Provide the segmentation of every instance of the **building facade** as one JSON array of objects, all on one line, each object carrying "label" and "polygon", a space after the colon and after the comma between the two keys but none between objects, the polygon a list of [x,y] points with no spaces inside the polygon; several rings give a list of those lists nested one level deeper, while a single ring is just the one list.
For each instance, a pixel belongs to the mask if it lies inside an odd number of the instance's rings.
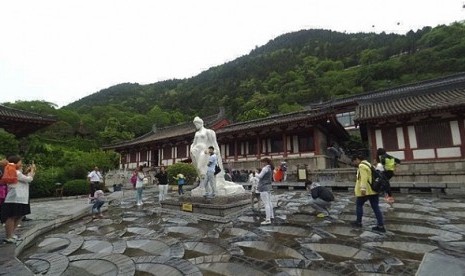
[{"label": "building facade", "polygon": [[[309,166],[316,169],[323,169],[327,167],[326,147],[331,142],[342,142],[348,139],[348,134],[332,114],[327,113],[326,109],[318,109],[273,116],[261,119],[246,122],[231,124],[224,116],[222,112],[216,115],[203,118],[205,127],[215,130],[222,157],[226,167],[237,170],[251,170],[260,166],[260,159],[266,156],[271,158],[276,162],[287,161],[292,166]],[[121,154],[120,168],[134,168],[139,165],[156,166],[173,164],[177,162],[190,161],[190,147],[196,130],[192,122],[186,123],[161,129],[155,129],[144,135],[133,140],[105,147],[105,149],[113,149]]]},{"label": "building facade", "polygon": [[[369,146],[369,160],[374,160],[377,148],[384,148],[392,155],[402,160],[396,179],[402,181],[445,181],[465,183],[465,92],[465,72],[445,77],[420,82],[379,91],[375,91],[309,106],[303,111],[280,115],[239,123],[231,123],[225,119],[223,113],[205,118],[205,126],[215,130],[225,165],[237,170],[258,168],[260,164],[259,160],[264,156],[271,157],[275,162],[286,161],[291,171],[303,165],[310,170],[322,170],[328,167],[329,160],[326,154],[327,145],[334,142],[341,143],[348,139],[348,131],[361,137]],[[191,122],[184,124],[153,131],[139,138],[116,145],[105,147],[120,152],[122,156],[121,167],[132,168],[139,164],[146,164],[150,166],[167,165],[189,159],[189,148],[196,130]]]}]

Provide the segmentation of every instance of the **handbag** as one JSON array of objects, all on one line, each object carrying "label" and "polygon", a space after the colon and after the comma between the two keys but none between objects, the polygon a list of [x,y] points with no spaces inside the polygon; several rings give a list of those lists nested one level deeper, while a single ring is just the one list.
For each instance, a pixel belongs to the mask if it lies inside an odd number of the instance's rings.
[{"label": "handbag", "polygon": [[216,175],[221,172],[221,169],[218,164],[215,166],[214,176],[215,175]]}]

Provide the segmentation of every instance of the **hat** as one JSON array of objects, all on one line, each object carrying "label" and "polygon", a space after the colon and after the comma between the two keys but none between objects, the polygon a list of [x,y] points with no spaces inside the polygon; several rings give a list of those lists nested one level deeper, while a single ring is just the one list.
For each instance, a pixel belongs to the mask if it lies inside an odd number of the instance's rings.
[{"label": "hat", "polygon": [[317,187],[322,186],[317,182],[313,182],[310,187],[310,189],[313,189]]}]

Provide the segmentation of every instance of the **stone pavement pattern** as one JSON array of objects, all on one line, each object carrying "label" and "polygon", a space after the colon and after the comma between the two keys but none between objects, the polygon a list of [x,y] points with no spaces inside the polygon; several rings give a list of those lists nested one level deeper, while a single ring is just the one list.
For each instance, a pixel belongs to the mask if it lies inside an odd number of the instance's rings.
[{"label": "stone pavement pattern", "polygon": [[[354,199],[351,193],[339,193],[331,209],[331,218],[320,219],[311,214],[313,210],[307,203],[307,194],[303,191],[276,191],[273,197],[276,217],[272,225],[260,226],[265,210],[257,211],[247,209],[229,223],[219,223],[202,220],[202,215],[178,212],[164,212],[156,201],[154,190],[145,192],[145,205],[137,207],[131,195],[111,200],[104,219],[93,220],[87,215],[36,238],[32,247],[23,251],[19,257],[35,275],[271,275],[380,275],[415,275],[418,269],[421,275],[438,275],[434,270],[445,271],[439,264],[445,259],[454,260],[448,263],[449,273],[463,270],[465,247],[465,203],[457,198],[439,198],[435,195],[399,195],[392,207],[384,203],[380,204],[386,219],[387,234],[379,234],[369,230],[376,223],[371,209],[367,205],[362,229],[350,228],[350,222],[354,220]],[[40,220],[42,216],[54,216],[48,203],[33,204],[34,219]],[[91,208],[82,200],[75,200],[75,208]],[[63,200],[53,203],[66,205]],[[45,207],[39,212],[39,206]]]}]

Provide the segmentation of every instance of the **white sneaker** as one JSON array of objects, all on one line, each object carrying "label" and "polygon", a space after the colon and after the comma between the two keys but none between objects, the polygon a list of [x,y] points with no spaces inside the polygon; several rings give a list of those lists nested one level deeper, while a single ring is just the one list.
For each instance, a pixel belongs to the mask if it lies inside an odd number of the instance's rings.
[{"label": "white sneaker", "polygon": [[267,225],[271,224],[271,220],[266,220],[262,222],[261,221],[261,225]]}]

